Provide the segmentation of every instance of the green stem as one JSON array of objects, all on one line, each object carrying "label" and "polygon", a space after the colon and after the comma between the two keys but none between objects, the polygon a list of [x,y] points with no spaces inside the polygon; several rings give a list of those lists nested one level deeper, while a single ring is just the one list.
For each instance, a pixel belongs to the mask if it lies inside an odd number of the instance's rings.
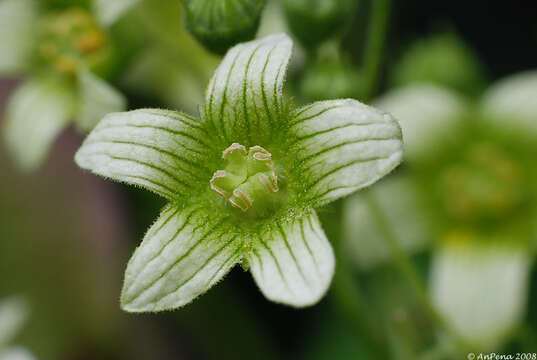
[{"label": "green stem", "polygon": [[378,81],[380,76],[381,62],[383,54],[387,31],[387,25],[389,20],[391,4],[390,0],[371,0],[370,22],[368,27],[363,63],[364,81],[363,100],[367,101],[371,99],[378,87]]},{"label": "green stem", "polygon": [[[362,294],[359,286],[353,276],[353,272],[343,248],[341,235],[342,223],[342,201],[334,203],[335,213],[332,221],[338,225],[331,229],[331,238],[339,240],[334,242],[334,247],[338,263],[333,283],[333,295],[338,305],[339,310],[354,329],[358,336],[366,340],[374,357],[379,359],[388,358],[388,349],[382,335],[383,331],[380,327],[380,322],[376,321],[372,315],[366,300]],[[365,77],[364,84],[364,100],[370,99],[376,90],[386,34],[386,29],[389,16],[390,0],[371,0],[371,19],[368,29],[367,42],[364,52],[365,56],[363,64]]]},{"label": "green stem", "polygon": [[332,287],[332,296],[337,305],[336,308],[354,331],[356,335],[368,349],[373,358],[378,359],[383,359],[388,357],[386,344],[383,339],[382,330],[379,323],[372,315],[371,308],[362,292],[360,287],[353,275],[352,267],[347,258],[342,242],[341,232],[342,226],[342,202],[341,200],[332,205],[334,212],[330,214],[330,218],[325,229],[333,241],[333,245],[337,261],[337,265]]},{"label": "green stem", "polygon": [[407,281],[414,292],[417,300],[423,308],[432,322],[448,336],[457,347],[458,352],[465,353],[469,351],[470,347],[438,313],[430,300],[421,277],[415,265],[401,248],[395,234],[392,230],[382,209],[369,189],[365,189],[363,193],[370,211],[378,227],[390,250],[394,260],[395,265]]}]

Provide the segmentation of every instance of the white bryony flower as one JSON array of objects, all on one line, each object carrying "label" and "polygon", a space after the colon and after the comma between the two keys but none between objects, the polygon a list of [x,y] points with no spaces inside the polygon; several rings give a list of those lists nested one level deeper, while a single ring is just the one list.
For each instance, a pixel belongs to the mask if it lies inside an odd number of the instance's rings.
[{"label": "white bryony flower", "polygon": [[292,51],[292,42],[286,34],[275,34],[256,41],[240,44],[229,50],[210,82],[199,119],[174,111],[147,109],[107,115],[89,135],[74,158],[79,166],[111,179],[141,186],[166,198],[169,202],[132,257],[127,267],[121,301],[123,310],[134,312],[171,310],[185,305],[217,283],[237,263],[250,270],[261,292],[270,300],[298,307],[311,305],[319,301],[328,288],[334,272],[334,255],[314,209],[372,184],[400,164],[403,152],[400,127],[391,115],[353,100],[322,101],[294,110],[282,94],[286,70]]},{"label": "white bryony flower", "polygon": [[[430,292],[439,312],[464,339],[478,350],[485,351],[496,349],[509,338],[510,332],[519,322],[526,306],[528,293],[528,279],[533,257],[533,245],[537,236],[535,229],[534,205],[526,202],[533,192],[535,161],[510,151],[527,152],[527,148],[515,151],[513,145],[527,146],[521,139],[534,137],[537,121],[537,72],[530,71],[501,80],[486,91],[481,101],[470,107],[457,95],[431,84],[419,84],[393,90],[374,103],[380,108],[393,113],[400,121],[407,152],[408,168],[378,184],[372,192],[387,220],[392,222],[394,210],[401,216],[397,221],[411,228],[422,226],[422,219],[436,221],[429,226],[444,225],[433,231],[439,232],[430,240],[437,240],[431,267]],[[419,194],[412,199],[404,191],[394,195],[391,202],[383,201],[377,194],[391,181],[412,184],[411,189],[419,189]],[[345,216],[346,228],[360,234],[369,234],[376,231],[372,225],[361,221],[350,213]],[[365,205],[362,197],[358,196],[350,199],[347,209],[355,209]],[[404,234],[395,232],[400,248],[411,251],[416,249],[407,246]],[[424,210],[419,198],[432,200]],[[357,241],[354,234],[347,232],[347,241]],[[500,239],[491,239],[490,227]],[[488,232],[482,232],[482,222],[489,228]],[[466,234],[471,236],[455,236],[452,232]],[[460,131],[473,127],[474,132]],[[364,235],[360,242],[368,242]],[[362,246],[366,252],[371,246]],[[446,156],[446,139],[449,144]],[[446,241],[457,237],[458,241]],[[423,214],[413,214],[417,210]]]},{"label": "white bryony flower", "polygon": [[89,131],[102,116],[109,112],[124,110],[126,103],[125,98],[95,73],[106,72],[113,55],[113,47],[106,33],[88,11],[77,7],[67,8],[57,12],[48,13],[37,0],[0,0],[0,75],[24,75],[27,79],[14,93],[7,103],[4,123],[3,136],[8,150],[20,169],[30,171],[36,169],[44,160],[54,140],[61,131],[73,121],[81,131]]}]

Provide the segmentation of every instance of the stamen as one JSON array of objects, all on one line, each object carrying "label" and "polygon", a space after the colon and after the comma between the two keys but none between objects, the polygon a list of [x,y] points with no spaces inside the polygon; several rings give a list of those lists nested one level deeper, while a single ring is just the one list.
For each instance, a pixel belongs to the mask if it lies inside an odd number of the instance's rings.
[{"label": "stamen", "polygon": [[231,197],[231,194],[219,187],[214,184],[215,181],[220,178],[224,178],[228,175],[227,174],[224,170],[217,170],[213,175],[213,176],[210,181],[210,185],[211,189],[215,191],[226,199]]},{"label": "stamen", "polygon": [[260,174],[259,177],[260,182],[264,185],[268,193],[275,193],[279,191],[279,189],[277,181],[277,177],[274,172],[271,175],[270,180],[268,176],[264,174]]},{"label": "stamen", "polygon": [[223,152],[222,158],[225,159],[227,159],[228,155],[236,151],[241,151],[245,154],[243,155],[247,155],[247,151],[245,147],[245,146],[242,145],[237,143],[234,143],[231,145],[226,149]]},{"label": "stamen", "polygon": [[233,190],[233,195],[237,198],[241,200],[244,204],[242,205],[237,201],[235,200],[237,199],[231,198],[229,199],[230,203],[234,206],[241,209],[244,212],[250,208],[252,204],[252,202],[247,195],[242,192],[241,190],[237,189]]},{"label": "stamen", "polygon": [[270,196],[274,195],[279,189],[278,178],[273,169],[272,156],[270,152],[258,145],[248,148],[238,143],[233,143],[228,148],[223,151],[222,156],[226,163],[224,170],[217,170],[213,175],[210,181],[210,188],[228,201],[232,206],[245,212],[252,207],[255,201],[256,209],[251,213],[256,214],[262,214],[267,205],[273,201]]},{"label": "stamen", "polygon": [[254,151],[253,157],[255,160],[264,161],[270,161],[272,157],[271,153],[269,152],[265,149],[260,146],[257,145],[249,148],[250,151]]}]

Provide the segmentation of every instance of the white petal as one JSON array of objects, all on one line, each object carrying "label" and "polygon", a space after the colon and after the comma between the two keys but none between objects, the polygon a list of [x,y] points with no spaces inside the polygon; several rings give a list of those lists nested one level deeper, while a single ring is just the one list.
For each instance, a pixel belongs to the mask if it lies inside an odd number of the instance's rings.
[{"label": "white petal", "polygon": [[266,144],[270,139],[270,131],[277,122],[281,121],[284,108],[282,101],[282,91],[286,70],[292,51],[292,42],[286,34],[277,34],[268,36],[259,40],[240,44],[230,49],[213,76],[206,94],[206,100],[204,108],[204,119],[214,125],[224,141],[229,143],[238,142],[247,145]]},{"label": "white petal", "polygon": [[400,174],[386,178],[378,182],[375,186],[371,187],[368,194],[361,192],[347,199],[344,204],[343,220],[344,228],[343,234],[348,256],[361,268],[368,269],[386,261],[390,261],[392,256],[388,241],[379,226],[381,226],[371,211],[368,201],[368,197],[372,197],[385,216],[387,224],[394,234],[400,248],[405,252],[412,253],[422,249],[430,239],[430,234],[428,230],[428,221],[426,213],[419,202],[419,195],[413,183]]},{"label": "white petal", "polygon": [[30,171],[36,169],[46,157],[53,142],[59,133],[71,119],[75,101],[73,97],[72,88],[61,82],[51,80],[35,79],[27,82],[20,86],[9,100],[6,111],[4,136],[7,147],[18,166],[23,170]]},{"label": "white petal", "polygon": [[394,169],[402,161],[403,149],[400,126],[392,116],[354,100],[334,100],[315,103],[296,111],[293,116],[291,130],[297,137],[296,141],[298,162],[295,166],[304,179],[305,187],[297,191],[303,194],[306,200],[314,203],[319,206],[351,193],[359,189],[370,185]]},{"label": "white petal", "polygon": [[109,113],[123,111],[126,106],[126,100],[123,95],[103,80],[90,72],[86,70],[81,70],[78,75],[78,83],[80,99],[78,111],[77,125],[84,131],[89,131],[101,120],[103,116]]},{"label": "white petal", "polygon": [[122,309],[131,312],[140,312],[170,310],[183,306],[205,292],[223,277],[237,262],[241,258],[242,241],[236,232],[230,230],[229,219],[219,217],[207,209],[195,206],[182,209],[169,205],[162,213],[158,221],[150,228],[143,241],[132,257],[127,268],[121,299]]},{"label": "white petal", "polygon": [[485,94],[482,101],[482,108],[485,115],[485,119],[501,128],[514,128],[521,131],[528,131],[533,135],[537,135],[537,71],[534,70],[511,76],[500,81],[493,85]]},{"label": "white petal", "polygon": [[248,260],[252,274],[261,291],[269,300],[297,307],[302,307],[312,305],[319,301],[326,292],[333,277],[335,262],[332,248],[325,235],[316,214],[312,213],[303,217],[296,218],[290,222],[281,222],[264,232],[248,254]]},{"label": "white petal", "polygon": [[433,300],[439,311],[465,340],[483,351],[490,351],[500,346],[506,339],[509,333],[518,322],[523,314],[527,298],[530,255],[526,250],[497,244],[473,244],[455,243],[446,245],[437,252],[433,259],[430,283]]},{"label": "white petal", "polygon": [[23,298],[17,297],[11,297],[0,300],[0,351],[3,346],[7,344],[17,335],[26,319],[28,314],[28,307]]},{"label": "white petal", "polygon": [[0,349],[0,360],[36,360],[36,358],[26,349],[18,347],[11,347],[4,350]]},{"label": "white petal", "polygon": [[100,22],[104,25],[108,26],[113,24],[117,20],[126,12],[134,6],[140,2],[140,0],[94,0],[94,9]]},{"label": "white petal", "polygon": [[177,112],[154,109],[143,109],[135,111],[108,114],[92,131],[76,154],[75,159],[79,166],[100,175],[128,183],[142,186],[169,199],[174,199],[191,194],[197,189],[205,185],[204,177],[210,178],[211,172],[202,165],[211,146],[204,139],[205,133],[197,120]]},{"label": "white petal", "polygon": [[456,94],[446,89],[430,84],[418,84],[394,90],[375,101],[375,106],[394,115],[399,121],[402,128],[405,148],[405,158],[411,161],[425,156],[437,146],[439,142],[450,136],[456,136],[455,131],[466,108],[464,101]]},{"label": "white petal", "polygon": [[13,73],[19,73],[27,67],[34,45],[34,38],[36,37],[35,26],[37,22],[37,3],[33,0],[2,0],[0,3],[0,74]]}]

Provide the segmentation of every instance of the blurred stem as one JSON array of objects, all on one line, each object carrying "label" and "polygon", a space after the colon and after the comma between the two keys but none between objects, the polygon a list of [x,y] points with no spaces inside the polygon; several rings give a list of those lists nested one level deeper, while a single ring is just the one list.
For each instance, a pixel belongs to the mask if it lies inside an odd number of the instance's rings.
[{"label": "blurred stem", "polygon": [[[374,358],[384,359],[389,357],[388,349],[384,340],[380,322],[375,320],[365,298],[362,294],[360,287],[353,275],[352,269],[349,263],[342,244],[342,200],[334,204],[334,223],[338,225],[331,229],[327,229],[332,239],[336,239],[334,247],[338,263],[333,283],[333,295],[338,305],[337,307],[355,330],[358,336],[366,341]],[[365,76],[363,98],[367,101],[372,97],[378,85],[379,73],[386,34],[390,8],[390,0],[371,0],[371,12],[363,63]]]},{"label": "blurred stem", "polygon": [[390,16],[391,0],[371,0],[370,20],[367,32],[366,43],[364,51],[363,67],[364,79],[363,100],[367,101],[371,99],[377,89],[381,66],[387,31],[387,26]]},{"label": "blurred stem", "polygon": [[341,314],[343,319],[345,319],[370,352],[374,359],[383,359],[388,358],[387,349],[383,340],[380,322],[376,321],[356,279],[354,278],[351,265],[348,261],[342,242],[341,232],[342,224],[342,201],[340,200],[333,204],[332,221],[327,222],[326,230],[333,242],[334,249],[337,260],[337,266],[333,281],[332,292],[333,298],[337,304],[336,308]]},{"label": "blurred stem", "polygon": [[457,347],[458,352],[463,353],[468,353],[470,349],[469,345],[460,337],[450,325],[446,323],[442,317],[437,312],[434,306],[431,302],[422,279],[415,265],[407,255],[400,247],[395,234],[391,228],[382,209],[369,189],[364,189],[363,194],[367,203],[369,210],[375,221],[392,254],[396,268],[401,272],[415,294],[417,300],[423,308],[433,324],[445,333]]}]

